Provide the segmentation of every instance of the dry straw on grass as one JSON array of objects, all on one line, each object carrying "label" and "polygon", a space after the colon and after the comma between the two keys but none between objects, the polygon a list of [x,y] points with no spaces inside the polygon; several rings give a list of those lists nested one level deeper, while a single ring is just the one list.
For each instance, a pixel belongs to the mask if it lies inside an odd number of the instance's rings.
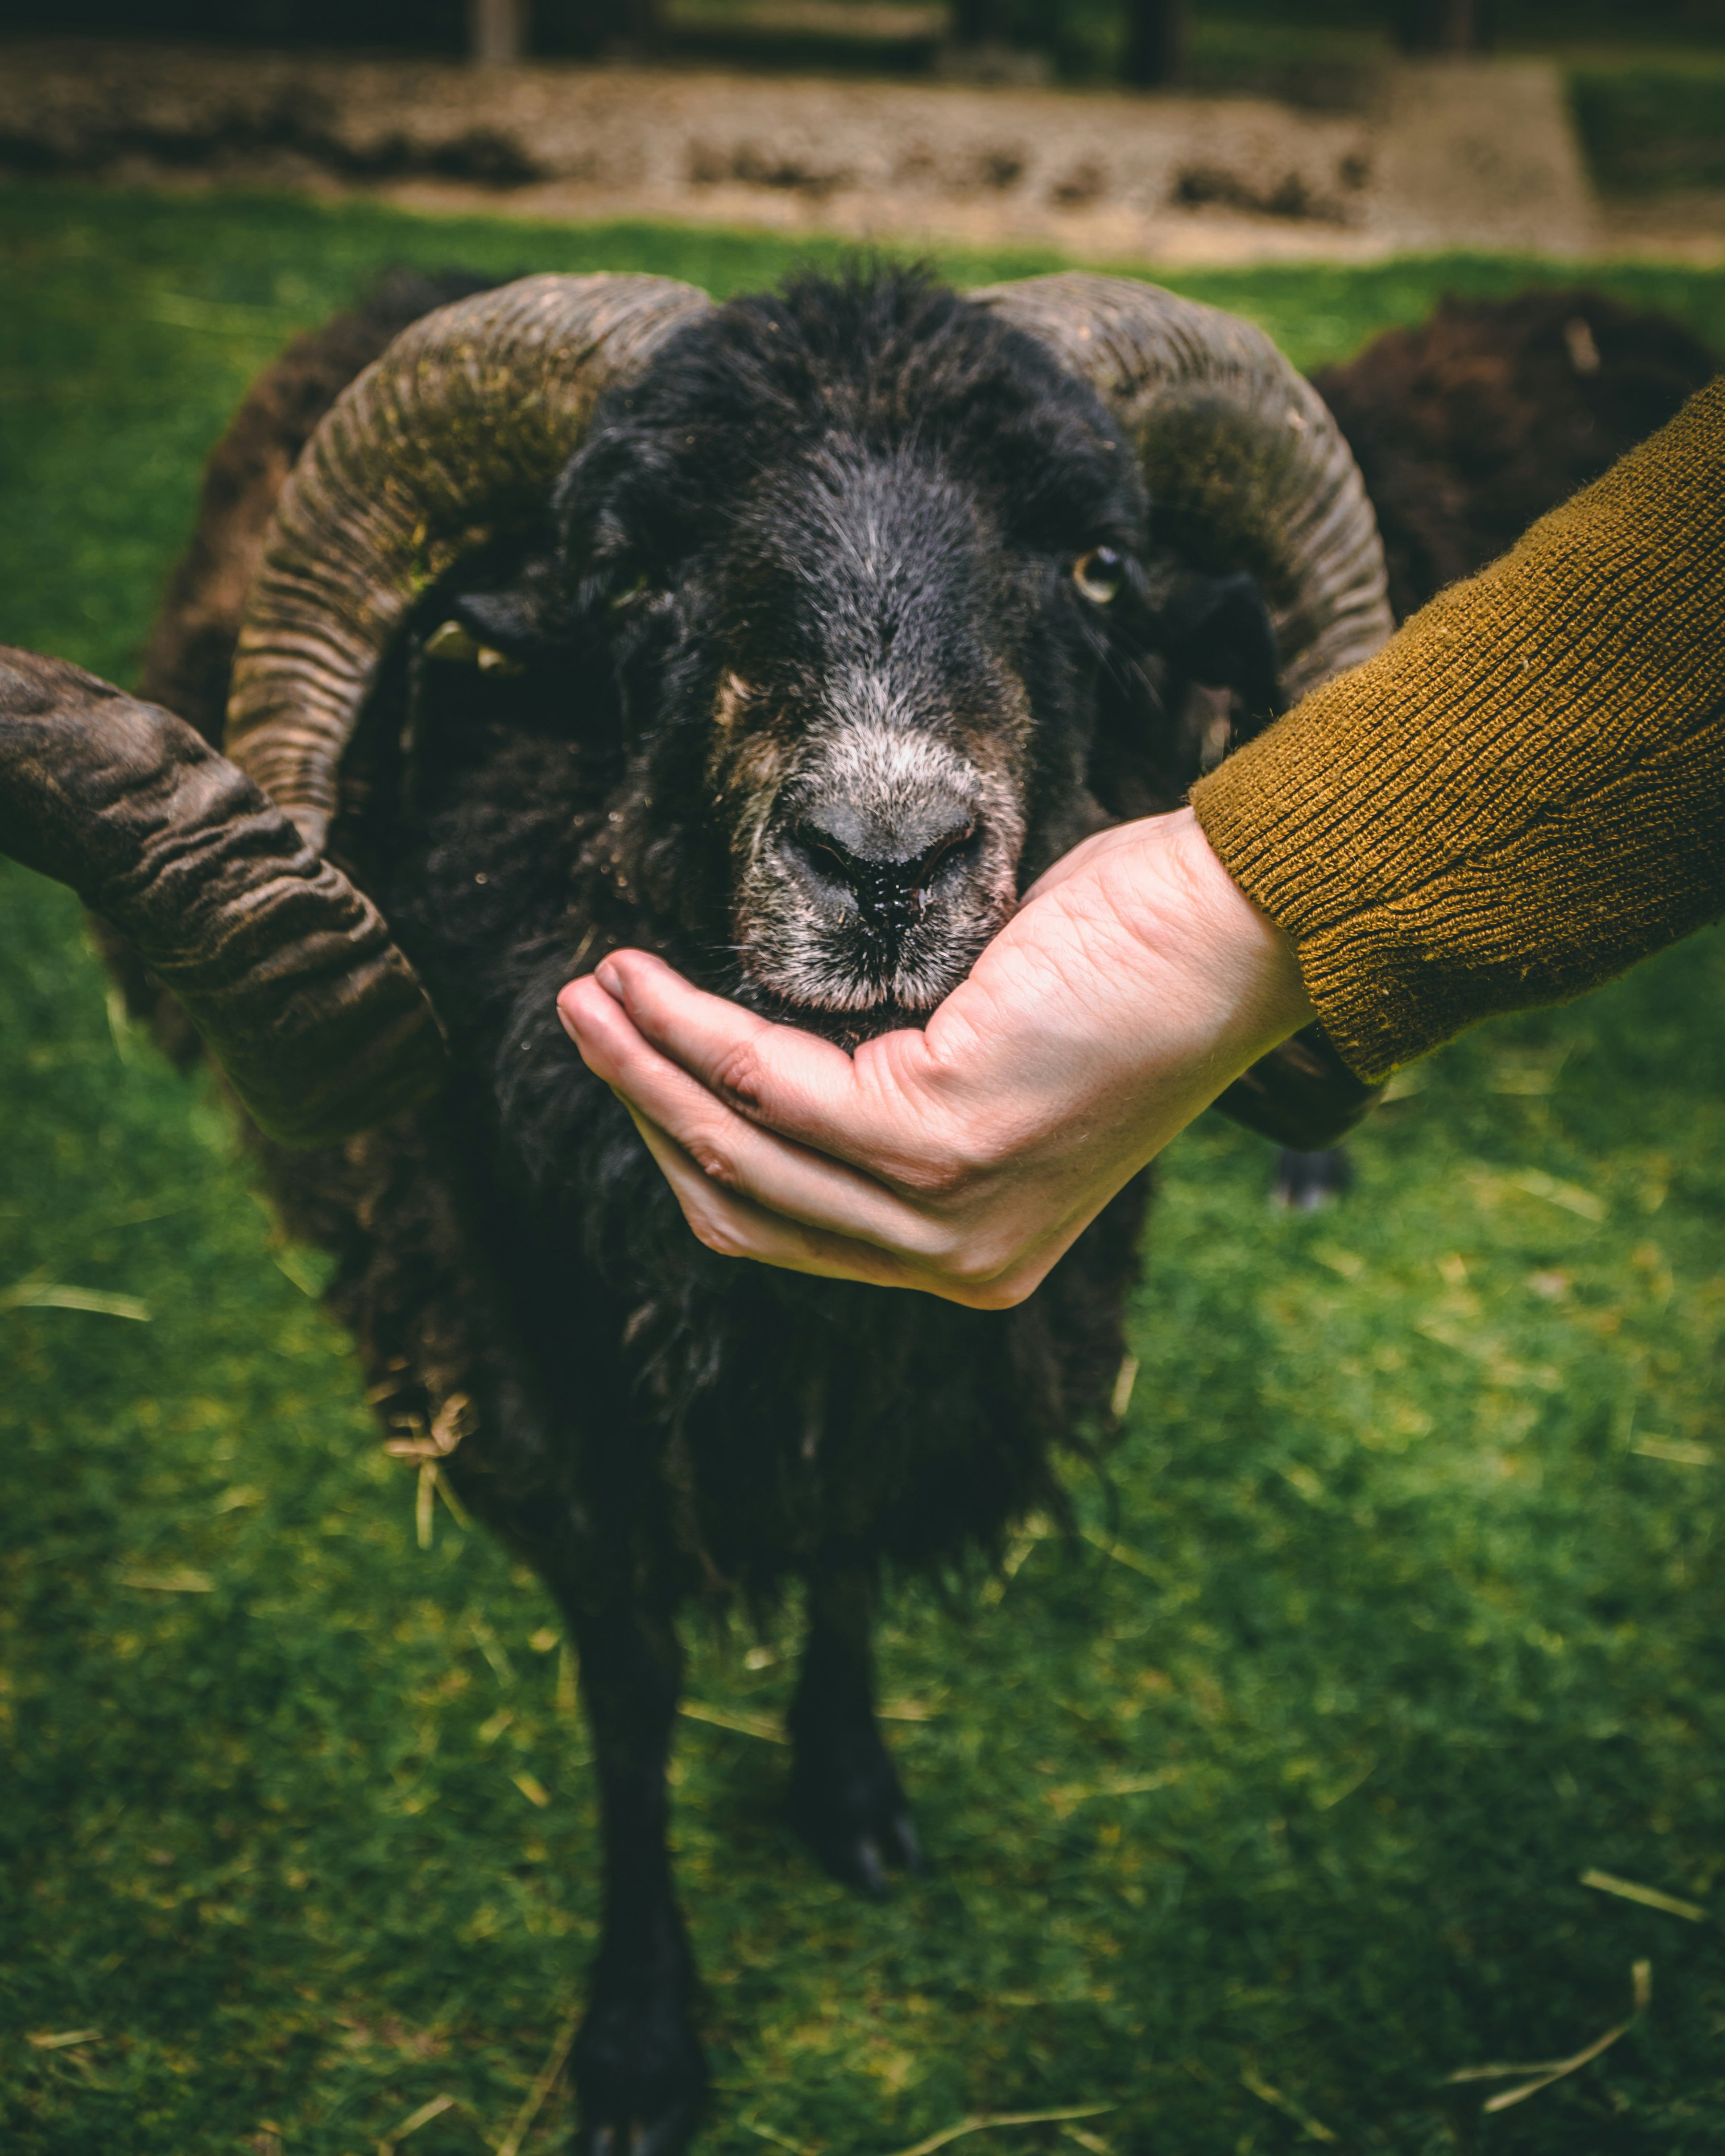
[{"label": "dry straw on grass", "polygon": [[141,1298],[60,1283],[27,1281],[0,1292],[0,1310],[55,1308],[105,1315],[140,1322],[150,1322],[152,1315],[149,1307]]},{"label": "dry straw on grass", "polygon": [[1496,2113],[1517,2104],[1592,2061],[1620,2040],[1646,2011],[1651,1997],[1651,1962],[1638,1959],[1632,1968],[1632,2012],[1628,2018],[1589,2045],[1566,2059],[1529,2064],[1493,2065],[1460,2069],[1449,2076],[1451,2084],[1525,2076],[1529,2077],[1518,2086],[1491,2097],[1481,2107],[1486,2114]]},{"label": "dry straw on grass", "polygon": [[932,2153],[959,2138],[983,2130],[1077,2120],[1107,2113],[1117,2107],[1099,2103],[1014,2112],[972,2114],[903,2149],[893,2153],[893,2156],[932,2156]]},{"label": "dry straw on grass", "polygon": [[582,2018],[583,2008],[578,2003],[568,2014],[557,2033],[544,2065],[524,2100],[508,2133],[496,2148],[495,2156],[518,2156],[526,2135],[564,2068]]}]

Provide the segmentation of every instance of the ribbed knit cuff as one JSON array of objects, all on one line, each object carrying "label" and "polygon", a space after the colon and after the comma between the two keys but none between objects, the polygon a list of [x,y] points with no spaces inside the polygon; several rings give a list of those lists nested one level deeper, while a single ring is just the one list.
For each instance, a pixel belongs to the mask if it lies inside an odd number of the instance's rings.
[{"label": "ribbed knit cuff", "polygon": [[1725,910],[1725,377],[1651,439],[1532,530],[1502,562],[1434,599],[1373,660],[1317,691],[1194,788],[1193,803],[1209,842],[1242,890],[1291,937],[1327,1032],[1358,1074],[1374,1080],[1484,1016],[1576,995]]}]

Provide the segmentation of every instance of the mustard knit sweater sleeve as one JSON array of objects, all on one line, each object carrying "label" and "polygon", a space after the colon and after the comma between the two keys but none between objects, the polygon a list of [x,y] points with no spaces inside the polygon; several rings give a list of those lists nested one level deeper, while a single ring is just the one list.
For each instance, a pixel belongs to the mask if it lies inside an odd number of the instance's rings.
[{"label": "mustard knit sweater sleeve", "polygon": [[1477,577],[1444,592],[1404,625],[1376,659],[1317,691],[1197,785],[1191,798],[1206,836],[1235,881],[1291,939],[1326,1030],[1357,1074],[1374,1080],[1485,1016],[1578,994],[1725,911],[1725,376],[1648,441],[1530,531],[1510,554]]}]

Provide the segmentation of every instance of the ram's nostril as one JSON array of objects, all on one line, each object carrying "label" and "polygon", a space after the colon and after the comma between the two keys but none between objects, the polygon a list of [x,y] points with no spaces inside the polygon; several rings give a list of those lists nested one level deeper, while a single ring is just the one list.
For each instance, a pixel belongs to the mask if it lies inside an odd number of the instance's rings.
[{"label": "ram's nostril", "polygon": [[969,820],[952,825],[937,837],[912,865],[917,886],[927,889],[942,873],[957,864],[955,857],[968,852],[976,834],[974,824]]},{"label": "ram's nostril", "polygon": [[870,925],[900,929],[915,921],[926,910],[935,886],[973,845],[977,834],[974,819],[957,813],[911,819],[896,829],[870,828],[846,806],[811,812],[788,835],[788,846],[819,882],[844,889]]}]

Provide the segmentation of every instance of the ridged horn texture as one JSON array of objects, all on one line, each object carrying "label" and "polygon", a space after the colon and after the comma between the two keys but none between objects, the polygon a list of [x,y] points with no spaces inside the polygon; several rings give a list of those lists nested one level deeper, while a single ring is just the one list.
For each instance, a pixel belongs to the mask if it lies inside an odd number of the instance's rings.
[{"label": "ridged horn texture", "polygon": [[256,1122],[279,1142],[300,1146],[329,1145],[382,1120],[434,1091],[444,1076],[442,1035],[423,988],[372,903],[306,844],[294,824],[244,776],[182,720],[64,662],[0,645],[0,852],[72,888],[131,942],[146,966],[179,999]]},{"label": "ridged horn texture", "polygon": [[408,328],[347,388],[321,423],[282,492],[239,637],[225,741],[231,757],[290,815],[319,852],[337,804],[340,761],[390,642],[418,598],[460,558],[512,520],[542,505],[551,482],[578,445],[597,396],[642,365],[678,325],[712,304],[703,293],[674,280],[631,275],[535,275],[437,311]]},{"label": "ridged horn texture", "polygon": [[1338,672],[1373,655],[1393,630],[1377,524],[1353,459],[1326,405],[1261,331],[1232,316],[1137,280],[1065,272],[984,289],[971,296],[1045,343],[1096,389],[1135,446],[1153,504],[1153,529],[1180,543],[1201,566],[1250,573],[1260,583],[1277,634],[1283,692],[1291,702]]}]

